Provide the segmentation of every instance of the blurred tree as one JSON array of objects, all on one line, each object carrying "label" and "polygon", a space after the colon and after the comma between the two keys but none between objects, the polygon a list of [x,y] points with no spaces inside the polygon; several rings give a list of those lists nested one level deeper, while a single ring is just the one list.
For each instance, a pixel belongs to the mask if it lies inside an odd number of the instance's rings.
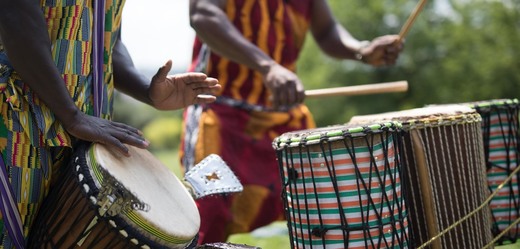
[{"label": "blurred tree", "polygon": [[151,150],[161,149],[159,148],[172,149],[177,148],[180,143],[180,137],[182,126],[182,121],[180,117],[159,117],[149,122],[144,128],[143,132],[146,138],[151,142],[150,147]]},{"label": "blurred tree", "polygon": [[[340,61],[328,58],[320,52],[313,40],[309,36],[298,64],[298,73],[308,89],[323,88],[400,80],[408,80],[411,89],[406,93],[392,93],[366,96],[336,97],[324,99],[310,99],[306,101],[315,116],[318,126],[347,123],[351,116],[421,107],[426,104],[456,103],[479,100],[503,98],[517,98],[520,85],[520,1],[506,1],[484,0],[476,1],[454,0],[430,0],[417,18],[406,38],[406,44],[397,64],[392,67],[375,69],[352,61]],[[351,0],[352,1],[330,0],[331,8],[338,20],[358,39],[368,39],[380,35],[398,33],[418,1],[403,0],[381,1]],[[326,106],[336,106],[342,108],[321,108],[326,100]]]},{"label": "blurred tree", "polygon": [[[420,107],[429,104],[456,103],[471,101],[502,98],[518,98],[520,86],[520,1],[512,0],[433,0],[428,2],[417,18],[406,38],[405,48],[395,66],[384,68],[375,68],[352,61],[341,61],[332,59],[321,53],[313,40],[309,35],[298,63],[298,73],[307,89],[313,89],[403,80],[407,80],[411,86],[407,93],[391,93],[375,95],[343,97],[332,97],[324,99],[310,99],[306,101],[315,116],[318,126],[323,126],[346,123],[354,115],[377,113]],[[333,12],[338,20],[357,38],[362,40],[371,38],[379,35],[399,33],[401,27],[417,4],[418,0],[380,0],[375,1],[357,0],[329,0]],[[115,120],[127,123],[141,129],[159,117],[180,118],[183,111],[162,112],[118,95],[115,106],[116,110]],[[154,129],[173,129],[165,124]],[[323,108],[324,104],[329,107],[333,106],[338,108]]]}]

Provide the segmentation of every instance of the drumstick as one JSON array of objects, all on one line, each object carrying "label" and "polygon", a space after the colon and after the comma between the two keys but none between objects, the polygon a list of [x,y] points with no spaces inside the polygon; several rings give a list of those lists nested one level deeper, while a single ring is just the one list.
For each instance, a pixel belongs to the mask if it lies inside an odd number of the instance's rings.
[{"label": "drumstick", "polygon": [[382,93],[397,92],[403,92],[408,90],[408,81],[395,81],[397,82],[378,83],[361,85],[331,88],[310,90],[306,90],[305,94],[307,98],[315,97],[338,96],[343,96],[362,95]]},{"label": "drumstick", "polygon": [[413,11],[403,26],[399,34],[399,41],[400,41],[405,37],[412,25],[418,15],[424,6],[426,2],[426,0],[420,0],[420,2],[418,3]]}]

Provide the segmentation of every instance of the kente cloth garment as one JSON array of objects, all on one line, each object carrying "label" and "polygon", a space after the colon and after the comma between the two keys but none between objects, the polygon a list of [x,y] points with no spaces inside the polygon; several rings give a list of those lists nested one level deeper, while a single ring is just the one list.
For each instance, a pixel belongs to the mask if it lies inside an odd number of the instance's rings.
[{"label": "kente cloth garment", "polygon": [[[71,139],[52,113],[39,98],[21,78],[11,64],[7,55],[0,45],[0,92],[1,128],[0,148],[17,200],[24,225],[24,236],[27,236],[33,218],[41,202],[47,193],[54,166],[59,159],[54,151],[60,151],[59,147],[71,147]],[[41,8],[47,24],[52,47],[52,55],[71,97],[80,110],[88,114],[93,114],[92,78],[93,4],[94,0],[40,0]],[[104,72],[103,97],[101,117],[109,119],[112,111],[112,100],[114,88],[112,64],[112,52],[121,24],[121,17],[124,0],[106,0],[105,10],[104,45]],[[6,235],[3,221],[1,221],[0,229],[1,248],[12,248],[12,244]]]},{"label": "kente cloth garment", "polygon": [[[314,128],[315,124],[311,114],[305,105],[299,105],[286,112],[263,111],[270,106],[270,93],[263,83],[262,75],[244,66],[233,62],[212,52],[206,45],[196,38],[194,47],[193,60],[190,70],[203,72],[218,79],[223,88],[218,95],[217,103],[201,106],[192,106],[186,109],[184,116],[183,134],[180,154],[183,167],[188,169],[212,153],[219,154],[235,173],[245,188],[241,194],[209,197],[196,201],[201,217],[201,226],[199,236],[199,243],[225,241],[230,234],[248,232],[277,220],[283,219],[283,206],[281,196],[281,184],[276,154],[272,146],[273,139],[286,132],[303,129]],[[230,21],[247,39],[255,44],[280,64],[294,71],[297,59],[309,26],[312,0],[228,0],[225,11]]]}]

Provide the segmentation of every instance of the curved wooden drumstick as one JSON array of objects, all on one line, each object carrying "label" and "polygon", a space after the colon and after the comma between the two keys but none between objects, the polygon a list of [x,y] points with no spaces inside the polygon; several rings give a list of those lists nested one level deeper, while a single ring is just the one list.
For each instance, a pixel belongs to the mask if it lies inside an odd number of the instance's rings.
[{"label": "curved wooden drumstick", "polygon": [[424,6],[426,2],[426,0],[420,0],[420,2],[418,3],[413,11],[403,26],[399,34],[399,41],[401,41],[405,37],[416,18]]},{"label": "curved wooden drumstick", "polygon": [[408,81],[395,81],[397,82],[378,83],[361,85],[331,88],[310,90],[306,90],[305,94],[307,98],[317,97],[336,96],[342,96],[363,95],[383,93],[396,92],[404,92],[408,90]]}]

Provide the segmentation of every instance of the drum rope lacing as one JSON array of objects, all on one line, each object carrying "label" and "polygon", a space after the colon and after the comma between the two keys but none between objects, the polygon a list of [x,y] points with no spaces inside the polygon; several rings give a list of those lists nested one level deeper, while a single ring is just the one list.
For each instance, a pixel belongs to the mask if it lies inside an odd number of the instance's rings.
[{"label": "drum rope lacing", "polygon": [[[475,209],[445,229],[440,232],[429,240],[418,247],[418,249],[421,249],[426,247],[452,230],[479,212],[484,210],[499,193],[512,179],[516,175],[520,173],[520,168],[518,164],[517,166],[499,186],[488,196],[486,200],[482,203]],[[520,216],[510,224],[510,225],[497,235],[496,235],[494,239],[484,246],[483,249],[493,247],[503,236],[520,223]],[[518,105],[518,100],[514,99],[516,100],[510,101],[499,102],[492,104],[488,104],[479,106],[475,106],[475,109],[479,110],[479,108],[500,108],[494,105],[499,104],[509,107],[509,105]],[[510,130],[512,124],[519,124],[513,121],[508,123]],[[517,140],[517,151],[520,152],[520,145]],[[511,114],[513,120],[519,117],[512,115]],[[507,163],[509,166],[509,156],[507,156]],[[486,150],[485,157],[489,156]],[[518,161],[519,154],[518,152],[516,156]],[[486,165],[486,167],[491,167],[491,165]]]},{"label": "drum rope lacing", "polygon": [[[344,130],[337,130],[311,135],[294,138],[280,138],[276,142],[286,154],[289,147],[297,147],[300,155],[304,155],[303,148],[307,145],[319,143],[322,155],[326,155],[326,150],[325,145],[328,146],[329,155],[324,157],[326,167],[331,178],[337,201],[340,210],[346,210],[343,205],[339,195],[340,191],[337,183],[332,145],[331,141],[337,141],[342,140],[348,153],[352,159],[357,176],[358,186],[362,185],[365,191],[371,192],[371,178],[376,177],[380,183],[386,182],[388,174],[394,174],[402,169],[398,167],[391,169],[388,160],[388,146],[387,142],[382,142],[383,156],[385,157],[384,168],[384,172],[381,173],[376,170],[374,176],[370,176],[368,183],[361,179],[362,175],[357,164],[356,154],[349,146],[355,147],[353,138],[364,138],[367,144],[374,145],[374,138],[370,141],[366,134],[380,134],[379,140],[384,141],[384,133],[390,131],[400,131],[401,123],[394,122],[390,122],[368,126],[352,128]],[[385,217],[388,222],[383,222],[382,212],[383,204],[380,209],[369,194],[367,197],[369,204],[374,210],[379,224],[369,225],[369,220],[362,215],[362,225],[347,225],[344,211],[338,213],[342,225],[331,227],[325,227],[323,223],[322,212],[318,204],[317,209],[317,214],[320,222],[319,226],[312,228],[311,234],[322,239],[325,244],[325,234],[330,230],[341,229],[344,237],[345,247],[348,247],[349,232],[354,231],[363,231],[364,236],[368,236],[372,237],[367,230],[378,229],[381,233],[378,237],[377,245],[374,245],[373,239],[370,242],[372,246],[392,246],[396,242],[401,247],[408,245],[408,235],[402,228],[406,227],[408,214],[403,214],[404,203],[398,203],[403,202],[394,191],[391,198],[383,191],[383,198],[386,203],[395,202],[397,207],[389,207],[389,213],[393,214]],[[283,183],[284,188],[288,189],[293,192],[291,181],[295,181],[298,176],[298,171],[290,167],[287,171],[287,181]],[[372,167],[376,167],[373,148],[369,146],[370,162],[370,174],[372,174]],[[393,232],[392,241],[388,241],[384,234],[383,227],[388,225],[392,226],[387,232]],[[392,189],[396,189],[396,179],[390,179],[390,184]],[[288,200],[287,191],[282,192],[282,199]],[[306,150],[308,160],[311,161],[310,150]],[[393,241],[397,237],[404,237],[403,241],[399,240],[397,242]],[[397,208],[399,218],[394,217],[395,212],[394,208]],[[314,176],[313,167],[309,167],[310,174]],[[307,196],[307,191],[305,187],[303,189],[303,195]],[[300,206],[299,198],[296,198],[296,206]],[[308,207],[308,200],[304,198],[305,206]],[[302,156],[300,158],[300,165],[304,165]],[[300,232],[304,235],[303,227],[300,225]],[[401,145],[399,144],[392,149],[397,150]],[[301,212],[298,212],[298,219],[301,220]],[[314,189],[316,189],[316,182],[312,181]],[[292,242],[294,238],[291,232],[290,237]],[[294,158],[290,156],[291,166]],[[347,138],[350,138],[350,144],[347,144]],[[365,246],[369,246],[368,242],[365,240]],[[310,213],[306,212],[307,220]],[[387,173],[390,171],[395,171],[392,173]],[[399,223],[398,227],[395,223]],[[288,211],[287,204],[285,204]]]},{"label": "drum rope lacing", "polygon": [[[477,208],[442,231],[437,235],[431,238],[431,239],[420,246],[416,249],[422,249],[429,245],[453,229],[460,225],[465,221],[470,218],[477,213],[483,210],[488,205],[492,198],[494,198],[498,193],[504,186],[506,184],[511,180],[513,176],[520,172],[520,167],[517,167],[508,177],[504,182],[502,182],[492,194],[488,196],[488,198]],[[496,241],[498,241],[500,236],[495,236],[497,237],[483,248],[488,248],[493,246]],[[520,218],[517,218],[514,222],[510,227],[514,226],[515,224],[520,223]],[[508,231],[506,229],[504,233]]]}]

